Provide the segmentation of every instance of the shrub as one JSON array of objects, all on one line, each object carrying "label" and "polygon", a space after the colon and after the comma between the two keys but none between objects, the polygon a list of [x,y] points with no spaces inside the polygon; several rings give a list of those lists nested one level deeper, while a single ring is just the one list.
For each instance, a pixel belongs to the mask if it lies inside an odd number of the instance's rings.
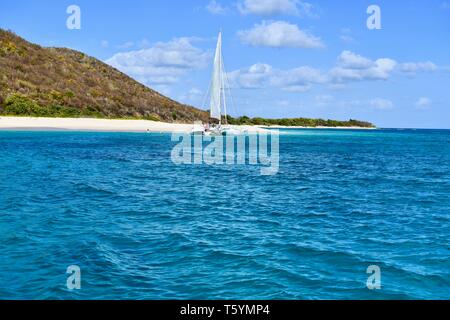
[{"label": "shrub", "polygon": [[9,115],[34,115],[42,113],[42,109],[37,103],[30,99],[22,95],[18,94],[13,94],[8,96],[5,102],[3,113]]},{"label": "shrub", "polygon": [[71,98],[75,97],[75,96],[74,92],[73,92],[69,90],[67,92],[66,90],[65,96],[69,98]]},{"label": "shrub", "polygon": [[84,109],[81,110],[81,116],[86,117],[99,118],[103,118],[106,116],[100,111],[99,111],[97,107],[89,106]]},{"label": "shrub", "polygon": [[81,115],[81,111],[79,109],[71,107],[67,107],[59,105],[52,105],[47,108],[49,114],[54,117],[78,117]]},{"label": "shrub", "polygon": [[53,100],[62,101],[64,96],[62,96],[64,95],[56,90],[51,90],[50,92],[50,96]]},{"label": "shrub", "polygon": [[0,55],[3,56],[11,54],[23,55],[24,53],[25,52],[21,49],[14,43],[10,41],[6,41],[2,40],[4,41],[0,41]]},{"label": "shrub", "polygon": [[69,117],[92,116],[98,116],[98,112],[89,109],[83,110],[73,107],[58,105],[41,106],[34,101],[29,98],[19,94],[13,94],[8,96],[4,103],[3,114],[8,115],[24,116],[47,117]]},{"label": "shrub", "polygon": [[147,115],[142,118],[145,120],[160,122],[161,120],[159,116],[155,114],[149,114],[151,115]]}]

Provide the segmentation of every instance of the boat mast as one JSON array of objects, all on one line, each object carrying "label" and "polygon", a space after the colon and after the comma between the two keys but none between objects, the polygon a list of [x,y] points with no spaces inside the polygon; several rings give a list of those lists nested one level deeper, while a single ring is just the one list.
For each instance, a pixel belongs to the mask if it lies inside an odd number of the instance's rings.
[{"label": "boat mast", "polygon": [[[221,104],[221,100],[225,101],[223,93],[223,73],[222,66],[223,62],[222,51],[222,33],[220,30],[219,34],[218,45],[218,51],[219,63],[218,61],[219,69],[219,80],[220,84],[219,99],[219,104]],[[221,113],[220,111],[219,122],[219,127],[221,126],[222,122],[222,111]],[[220,110],[221,111],[221,107]]]}]

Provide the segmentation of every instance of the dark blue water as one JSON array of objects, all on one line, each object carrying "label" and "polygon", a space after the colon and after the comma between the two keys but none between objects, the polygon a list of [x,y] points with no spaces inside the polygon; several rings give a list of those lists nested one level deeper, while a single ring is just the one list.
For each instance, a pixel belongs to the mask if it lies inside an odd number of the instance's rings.
[{"label": "dark blue water", "polygon": [[[259,167],[248,165],[230,166],[174,165],[169,158],[173,144],[169,135],[147,134],[45,132],[0,132],[0,299],[214,299],[218,298],[279,299],[450,299],[450,131],[393,130],[367,131],[290,130],[281,135],[279,175],[261,176]],[[66,286],[68,265],[78,265],[81,269],[81,290],[69,291]],[[368,265],[378,265],[381,269],[382,290],[366,289]]]}]

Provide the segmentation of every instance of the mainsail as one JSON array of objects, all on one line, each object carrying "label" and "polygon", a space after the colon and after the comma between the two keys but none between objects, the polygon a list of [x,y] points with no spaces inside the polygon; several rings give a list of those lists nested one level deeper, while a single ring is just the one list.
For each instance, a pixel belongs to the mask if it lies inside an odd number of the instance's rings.
[{"label": "mainsail", "polygon": [[[219,35],[216,49],[214,63],[212,80],[211,89],[210,112],[210,118],[221,120],[222,112],[222,95],[225,100],[223,89],[224,87],[224,72],[223,68],[222,55],[222,35],[220,32]],[[225,101],[223,101],[223,107],[226,108]]]}]

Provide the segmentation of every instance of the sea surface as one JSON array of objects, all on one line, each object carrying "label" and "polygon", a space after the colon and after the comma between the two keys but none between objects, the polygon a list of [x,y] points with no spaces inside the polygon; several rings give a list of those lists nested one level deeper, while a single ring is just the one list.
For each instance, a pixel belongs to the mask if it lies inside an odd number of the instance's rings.
[{"label": "sea surface", "polygon": [[[256,165],[176,165],[171,160],[171,151],[176,144],[168,134],[0,131],[0,299],[394,299],[450,299],[450,130],[385,130],[369,131],[319,130],[284,130],[280,136],[280,167],[277,175],[263,176]],[[81,290],[68,290],[66,283],[69,275],[65,272],[71,264],[81,268]],[[374,265],[381,269],[381,290],[369,290],[367,268]]]}]

